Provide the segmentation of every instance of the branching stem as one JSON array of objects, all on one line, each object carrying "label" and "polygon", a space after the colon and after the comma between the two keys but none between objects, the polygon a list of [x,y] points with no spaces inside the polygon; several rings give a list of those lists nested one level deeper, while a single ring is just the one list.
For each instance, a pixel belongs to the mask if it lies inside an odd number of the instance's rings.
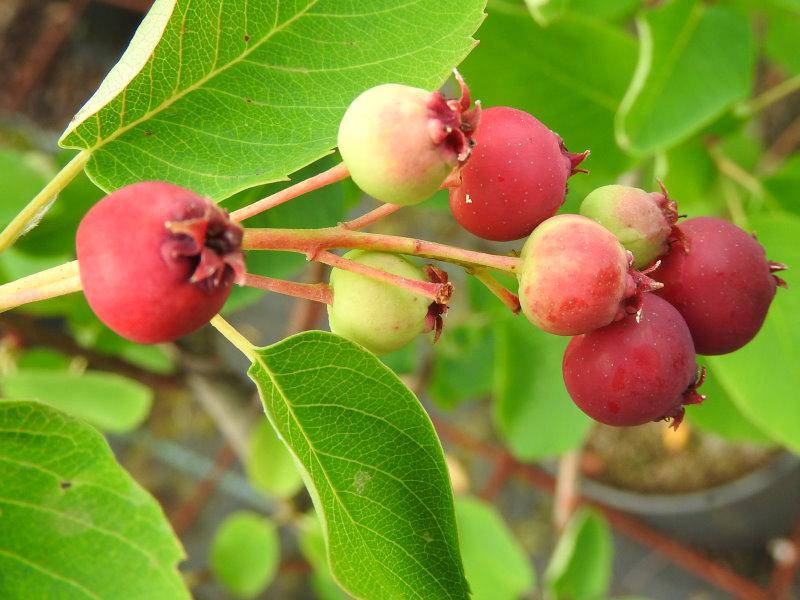
[{"label": "branching stem", "polygon": [[345,179],[349,176],[349,171],[343,162],[319,174],[306,179],[231,213],[230,217],[233,221],[238,222],[254,216],[274,207],[307,193]]},{"label": "branching stem", "polygon": [[510,273],[518,272],[521,260],[517,257],[488,254],[418,239],[348,230],[341,227],[317,229],[245,229],[243,248],[251,250],[268,250],[291,251],[305,254],[313,260],[320,251],[336,248],[354,248],[412,255],[458,264],[467,267],[482,267]]}]

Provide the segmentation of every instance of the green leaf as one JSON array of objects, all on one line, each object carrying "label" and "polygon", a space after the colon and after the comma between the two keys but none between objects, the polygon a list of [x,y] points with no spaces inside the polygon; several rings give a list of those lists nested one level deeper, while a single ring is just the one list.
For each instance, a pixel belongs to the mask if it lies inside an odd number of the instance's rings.
[{"label": "green leaf", "polygon": [[779,170],[764,181],[765,188],[774,200],[784,209],[800,216],[800,199],[797,192],[800,187],[800,155],[796,155],[789,158],[782,166]]},{"label": "green leaf", "polygon": [[764,43],[766,56],[773,62],[785,70],[788,75],[800,73],[800,55],[797,51],[797,32],[800,27],[800,3],[794,2],[792,7],[787,3],[786,10],[776,8],[768,11],[768,19],[766,23],[766,33]]},{"label": "green leaf", "polygon": [[305,482],[323,522],[332,574],[352,596],[369,600],[411,596],[429,599],[468,599],[468,593],[458,549],[452,494],[442,449],[429,418],[415,397],[386,366],[366,350],[342,338],[325,332],[306,332],[258,351],[249,374],[258,386],[268,418],[303,468]]},{"label": "green leaf", "polygon": [[572,11],[579,13],[585,13],[590,14],[596,18],[614,22],[624,21],[632,16],[641,4],[641,0],[616,0],[612,3],[607,0],[572,0]]},{"label": "green leaf", "polygon": [[0,380],[5,398],[42,402],[92,424],[104,431],[122,433],[132,430],[142,423],[149,413],[152,401],[152,391],[138,382],[116,374],[96,371],[79,374],[47,369],[28,369],[5,375]]},{"label": "green leaf", "polygon": [[514,455],[525,460],[557,455],[578,447],[583,441],[593,422],[576,407],[568,395],[561,376],[562,355],[570,338],[549,335],[536,328],[521,316],[507,317],[496,321],[495,381],[494,419]]},{"label": "green leaf", "polygon": [[84,598],[116,600],[172,600],[190,597],[177,570],[177,563],[185,556],[157,502],[119,466],[103,437],[92,428],[45,405],[26,402],[1,402],[0,410],[0,479],[3,483],[0,501],[0,598]]},{"label": "green leaf", "polygon": [[432,89],[438,87],[475,44],[471,36],[482,22],[485,0],[433,0],[399,3],[376,0],[345,2],[338,0],[288,0],[192,2],[188,0],[156,0],[132,39],[129,48],[92,97],[73,119],[59,143],[92,153],[85,170],[106,191],[139,180],[155,179],[171,181],[218,200],[245,188],[283,179],[290,173],[329,153],[335,144],[338,122],[351,100],[364,89],[389,81]]},{"label": "green leaf", "polygon": [[465,325],[446,328],[446,332],[435,346],[435,358],[429,391],[433,400],[442,408],[452,408],[465,401],[472,400],[489,395],[492,390],[494,342],[491,328]]},{"label": "green leaf", "polygon": [[327,559],[324,535],[317,515],[309,514],[301,522],[299,543],[302,554],[311,565],[314,571],[312,577],[312,586],[319,600],[345,600],[349,597],[338,586],[331,575]]},{"label": "green leaf", "polygon": [[[797,270],[791,269],[779,275],[789,283],[790,290],[778,289],[762,330],[747,346],[729,355],[708,357],[709,370],[714,373],[733,401],[746,417],[765,433],[795,451],[800,453],[800,403],[789,400],[797,397],[797,391],[800,387],[800,322],[797,317],[800,312],[800,297],[795,291],[800,284]],[[800,218],[777,213],[750,218],[750,225],[771,259],[791,266],[800,265]]]},{"label": "green leaf", "polygon": [[616,137],[622,147],[635,154],[648,154],[686,139],[719,116],[734,103],[748,95],[752,82],[754,63],[754,45],[749,21],[745,16],[721,6],[710,6],[698,0],[675,0],[645,14],[637,20],[640,37],[639,63],[616,118]]},{"label": "green leaf", "polygon": [[254,428],[249,439],[246,469],[248,479],[255,488],[269,495],[285,498],[293,496],[302,486],[302,479],[297,466],[287,448],[277,437],[274,430],[267,419],[260,419],[258,423]]},{"label": "green leaf", "polygon": [[548,588],[554,596],[560,600],[592,600],[606,598],[610,581],[613,556],[613,544],[610,529],[602,515],[591,510],[581,509],[571,518],[559,540],[548,566],[545,576]]},{"label": "green leaf", "polygon": [[31,369],[45,369],[64,370],[68,368],[71,361],[70,357],[60,352],[46,348],[33,348],[22,353],[16,361],[16,365],[18,369],[26,370]]},{"label": "green leaf", "polygon": [[538,27],[522,5],[517,12],[499,4],[490,4],[490,14],[480,31],[481,46],[465,61],[462,70],[476,97],[482,99],[484,107],[501,105],[512,106],[530,113],[562,136],[567,147],[574,152],[590,148],[593,153],[585,164],[592,172],[591,178],[570,178],[570,187],[577,189],[584,185],[586,192],[603,182],[612,183],[614,178],[632,162],[617,146],[613,133],[614,116],[633,72],[636,59],[636,42],[624,29],[572,10],[546,28]]},{"label": "green leaf", "polygon": [[472,593],[472,600],[516,600],[534,585],[535,573],[524,550],[507,527],[499,513],[490,505],[473,498],[461,497],[456,500],[456,514],[465,569]]},{"label": "green leaf", "polygon": [[280,557],[280,547],[278,535],[275,525],[269,520],[257,514],[246,511],[240,511],[228,516],[221,524],[217,530],[211,545],[209,561],[212,573],[228,592],[238,598],[253,598],[262,593],[275,577]]},{"label": "green leaf", "polygon": [[706,379],[699,391],[707,396],[707,400],[701,405],[687,408],[687,421],[702,430],[713,433],[730,441],[763,444],[767,445],[776,443],[748,418],[747,418],[731,400],[730,395],[718,379],[716,372],[712,368],[708,371]]}]

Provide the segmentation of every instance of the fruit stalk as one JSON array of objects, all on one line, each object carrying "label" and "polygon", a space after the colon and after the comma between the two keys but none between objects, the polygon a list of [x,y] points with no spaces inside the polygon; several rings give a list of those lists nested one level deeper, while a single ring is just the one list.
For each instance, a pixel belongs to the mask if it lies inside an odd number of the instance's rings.
[{"label": "fruit stalk", "polygon": [[499,282],[489,273],[484,269],[468,269],[468,272],[482,283],[504,304],[515,314],[519,313],[521,309],[520,301],[518,296],[509,290]]},{"label": "fruit stalk", "polygon": [[240,209],[230,213],[230,219],[235,222],[239,222],[307,193],[345,179],[349,176],[349,169],[341,163],[319,174],[297,183]]},{"label": "fruit stalk", "polygon": [[340,223],[340,227],[349,230],[360,230],[376,222],[381,219],[394,213],[401,209],[403,205],[388,204],[384,204],[379,207],[370,211],[359,217],[350,221]]},{"label": "fruit stalk", "polygon": [[452,284],[413,280],[390,273],[337,255],[328,251],[322,250],[311,256],[312,260],[343,270],[366,276],[376,280],[382,281],[430,299],[438,303],[447,304],[452,294],[453,288]]},{"label": "fruit stalk", "polygon": [[73,261],[48,269],[0,286],[0,312],[28,303],[44,300],[71,293],[81,291],[81,283],[77,261]]},{"label": "fruit stalk", "polygon": [[300,283],[247,273],[244,276],[243,286],[251,287],[268,291],[280,293],[288,296],[328,304],[332,304],[332,292],[330,288],[327,284],[319,283]]},{"label": "fruit stalk", "polygon": [[35,223],[44,213],[48,207],[55,199],[58,193],[64,189],[83,169],[91,156],[90,152],[84,150],[76,155],[29,203],[5,228],[0,235],[0,254],[9,247]]},{"label": "fruit stalk", "polygon": [[457,264],[468,267],[482,267],[510,273],[517,273],[520,266],[520,259],[516,257],[494,255],[412,238],[347,230],[341,226],[317,229],[295,229],[259,228],[245,230],[243,248],[249,250],[274,250],[304,253],[312,260],[322,250],[337,248],[360,249],[411,255]]}]

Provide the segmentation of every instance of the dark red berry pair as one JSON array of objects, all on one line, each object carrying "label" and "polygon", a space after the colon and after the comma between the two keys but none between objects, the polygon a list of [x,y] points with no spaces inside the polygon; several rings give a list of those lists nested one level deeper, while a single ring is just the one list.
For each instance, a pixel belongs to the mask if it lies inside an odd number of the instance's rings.
[{"label": "dark red berry pair", "polygon": [[161,182],[143,182],[124,187],[103,198],[85,215],[78,229],[76,243],[82,286],[89,305],[101,321],[123,337],[141,343],[154,343],[174,340],[197,329],[206,323],[220,310],[230,293],[233,284],[244,272],[244,261],[241,251],[242,229],[230,221],[226,213],[209,200],[181,187]]}]

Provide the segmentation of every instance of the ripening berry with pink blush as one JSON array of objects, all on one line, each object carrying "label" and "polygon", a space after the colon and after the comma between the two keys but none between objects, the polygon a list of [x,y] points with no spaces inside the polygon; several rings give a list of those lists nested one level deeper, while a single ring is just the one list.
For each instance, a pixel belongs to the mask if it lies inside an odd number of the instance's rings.
[{"label": "ripening berry with pink blush", "polygon": [[537,227],[524,245],[521,255],[522,265],[518,275],[520,300],[523,313],[532,323],[547,332],[559,335],[578,335],[606,325],[638,310],[641,303],[642,292],[654,289],[660,285],[641,273],[632,270],[630,266],[631,257],[613,234],[591,219],[578,215],[566,214],[552,217]]},{"label": "ripening berry with pink blush", "polygon": [[631,315],[607,326],[573,338],[566,349],[562,366],[565,385],[570,396],[580,409],[595,420],[611,426],[632,426],[665,419],[673,419],[673,425],[676,429],[684,416],[684,405],[700,403],[704,398],[695,391],[702,384],[703,372],[698,378],[698,366],[690,332],[680,313],[666,301],[652,294],[644,296],[640,316]]},{"label": "ripening berry with pink blush", "polygon": [[79,226],[76,238],[76,247],[83,290],[88,303],[100,320],[119,335],[138,343],[154,343],[171,341],[190,333],[207,323],[222,307],[230,293],[233,284],[244,272],[244,261],[241,251],[242,229],[230,221],[226,212],[211,201],[181,187],[167,183],[150,181],[125,186],[103,198],[85,215]]},{"label": "ripening berry with pink blush", "polygon": [[471,155],[450,188],[450,208],[456,220],[467,230],[479,237],[490,240],[505,241],[520,239],[530,234],[536,226],[556,213],[566,198],[567,180],[575,171],[588,153],[575,154],[567,151],[560,137],[531,115],[523,111],[507,107],[493,107],[481,111],[480,124],[474,136],[476,144]]}]

